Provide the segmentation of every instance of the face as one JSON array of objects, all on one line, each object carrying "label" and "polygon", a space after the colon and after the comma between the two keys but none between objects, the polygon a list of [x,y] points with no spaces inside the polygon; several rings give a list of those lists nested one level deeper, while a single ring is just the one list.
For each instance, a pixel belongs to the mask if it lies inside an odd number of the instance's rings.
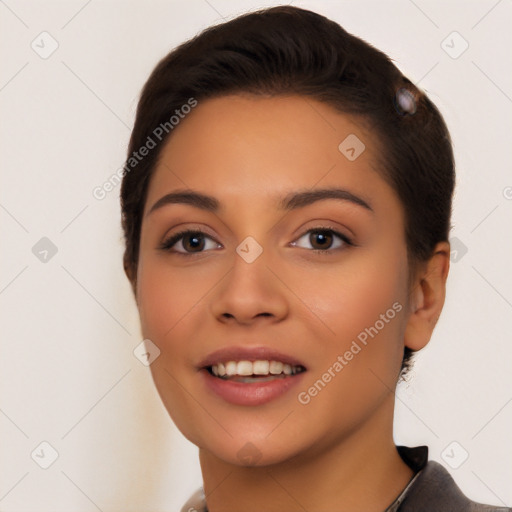
[{"label": "face", "polygon": [[202,101],[171,134],[150,183],[142,223],[137,283],[137,298],[143,335],[161,349],[160,355],[150,366],[160,397],[176,425],[188,439],[213,456],[236,465],[275,463],[329,448],[370,425],[392,418],[393,388],[400,369],[408,305],[407,266],[403,211],[396,193],[378,174],[379,147],[376,137],[355,120],[309,98],[297,96],[270,98],[230,96]]}]

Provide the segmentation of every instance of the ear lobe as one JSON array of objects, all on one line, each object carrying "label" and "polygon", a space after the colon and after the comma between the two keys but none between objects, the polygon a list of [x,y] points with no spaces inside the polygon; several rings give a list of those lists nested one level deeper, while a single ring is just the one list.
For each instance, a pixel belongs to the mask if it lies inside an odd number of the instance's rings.
[{"label": "ear lobe", "polygon": [[413,351],[419,350],[428,344],[445,302],[446,283],[450,262],[450,246],[448,242],[441,242],[436,245],[431,258],[416,278],[411,295],[411,308],[404,335],[404,344]]}]

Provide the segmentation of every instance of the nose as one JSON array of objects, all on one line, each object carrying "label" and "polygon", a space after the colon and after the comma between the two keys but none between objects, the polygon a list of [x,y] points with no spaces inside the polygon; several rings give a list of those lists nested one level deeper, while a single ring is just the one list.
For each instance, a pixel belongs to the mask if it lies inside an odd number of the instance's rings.
[{"label": "nose", "polygon": [[249,325],[261,322],[276,323],[282,321],[289,314],[289,304],[286,294],[286,287],[280,279],[278,273],[275,268],[270,268],[264,251],[255,261],[249,263],[235,253],[232,269],[223,278],[212,294],[210,304],[211,312],[218,321],[225,324],[232,324]]}]

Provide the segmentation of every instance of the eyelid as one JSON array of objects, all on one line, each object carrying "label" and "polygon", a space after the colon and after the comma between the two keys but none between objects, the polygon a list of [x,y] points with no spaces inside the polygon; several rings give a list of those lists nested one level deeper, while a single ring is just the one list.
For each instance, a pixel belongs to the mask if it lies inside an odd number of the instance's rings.
[{"label": "eyelid", "polygon": [[[208,249],[197,252],[177,251],[172,248],[188,234],[197,234],[214,242],[222,247],[222,244],[202,228],[185,228],[165,238],[158,248],[163,251],[186,256],[191,256],[197,254],[202,254],[209,251]],[[332,254],[344,249],[348,246],[356,246],[351,237],[342,233],[337,229],[331,226],[321,225],[316,225],[305,230],[289,244],[293,247],[297,247],[297,241],[311,233],[318,232],[329,232],[342,241],[342,246],[334,248],[330,247],[326,249],[305,249],[311,252],[326,254]]]},{"label": "eyelid", "polygon": [[158,248],[164,251],[186,256],[188,255],[201,254],[207,251],[201,251],[197,253],[177,251],[172,249],[174,246],[188,234],[198,234],[215,242],[216,244],[221,245],[216,239],[203,229],[185,228],[165,238]]},{"label": "eyelid", "polygon": [[291,242],[290,245],[297,246],[297,241],[311,233],[320,232],[329,232],[342,241],[342,246],[334,248],[331,247],[327,249],[307,249],[311,251],[318,253],[326,253],[324,254],[334,253],[345,248],[345,246],[357,246],[352,240],[352,238],[339,231],[339,230],[331,226],[316,226],[309,228]]}]

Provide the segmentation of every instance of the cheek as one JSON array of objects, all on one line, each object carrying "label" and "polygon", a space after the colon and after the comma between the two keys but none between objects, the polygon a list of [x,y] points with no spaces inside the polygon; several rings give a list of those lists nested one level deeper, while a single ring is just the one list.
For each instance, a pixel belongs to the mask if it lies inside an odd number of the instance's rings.
[{"label": "cheek", "polygon": [[[148,265],[146,269],[139,270],[138,291],[138,301],[142,327],[144,336],[151,338],[153,336],[158,339],[163,339],[166,333],[171,329],[178,319],[179,308],[183,306],[178,299],[178,295],[176,292],[178,283],[173,280],[161,275],[157,266]],[[184,299],[186,294],[185,290],[181,290],[181,294]]]},{"label": "cheek", "polygon": [[189,388],[190,371],[192,367],[190,348],[197,331],[197,319],[205,314],[202,298],[205,293],[205,282],[187,272],[179,272],[155,258],[140,259],[138,278],[138,306],[143,337],[152,340],[160,349],[160,355],[150,366],[151,374],[156,388],[164,405],[173,421],[191,442],[199,444],[201,438],[190,425],[191,404],[189,395],[182,390]]},{"label": "cheek", "polygon": [[188,270],[180,270],[172,267],[159,257],[141,257],[138,272],[138,305],[143,335],[149,338],[153,337],[168,346],[184,326],[190,322],[190,317],[197,314],[198,306],[208,286],[209,279],[203,279],[195,273]]},{"label": "cheek", "polygon": [[394,387],[403,355],[403,333],[405,324],[406,268],[405,252],[397,251],[386,257],[376,257],[374,253],[360,253],[337,270],[333,269],[323,281],[322,287],[317,284],[303,288],[301,293],[310,300],[315,313],[328,329],[322,339],[322,358],[307,381],[310,386],[319,379],[329,381],[329,376],[322,377],[329,370],[337,376],[329,386],[329,393],[323,394],[326,400],[331,393],[336,397],[357,408],[356,402],[369,403],[372,395],[376,396],[386,389],[382,382]]},{"label": "cheek", "polygon": [[[394,323],[395,331],[403,319],[396,314],[398,309],[404,309],[405,275],[406,264],[402,254],[398,251],[384,258],[378,257],[372,252],[359,251],[345,261],[343,265],[329,267],[329,273],[322,271],[318,278],[314,276],[304,280],[300,290],[300,294],[311,310],[321,319],[328,330],[326,340],[337,342],[340,348],[349,340],[357,338],[358,335],[378,322],[377,326],[382,333],[393,330],[390,328]],[[385,329],[382,328],[381,315],[385,316]],[[395,302],[400,303],[393,309]]]}]

